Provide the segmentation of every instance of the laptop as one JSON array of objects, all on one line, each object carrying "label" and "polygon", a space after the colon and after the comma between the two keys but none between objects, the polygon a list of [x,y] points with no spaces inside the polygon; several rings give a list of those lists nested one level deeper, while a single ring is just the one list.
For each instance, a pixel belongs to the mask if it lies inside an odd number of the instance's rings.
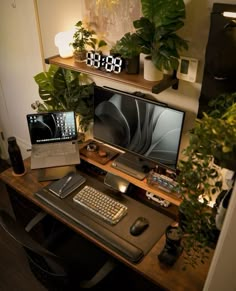
[{"label": "laptop", "polygon": [[31,169],[36,169],[71,165],[80,164],[80,157],[79,148],[77,140],[77,131],[75,115],[74,111],[67,111],[65,112],[48,112],[32,114],[27,114],[27,121],[32,148],[31,149]]}]

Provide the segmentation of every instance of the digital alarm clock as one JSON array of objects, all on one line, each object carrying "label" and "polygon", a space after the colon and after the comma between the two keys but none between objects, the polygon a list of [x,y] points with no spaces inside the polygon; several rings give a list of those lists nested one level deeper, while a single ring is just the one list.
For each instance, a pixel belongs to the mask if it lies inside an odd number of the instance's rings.
[{"label": "digital alarm clock", "polygon": [[90,51],[86,53],[86,62],[87,66],[93,67],[97,69],[105,69],[105,71],[110,72],[116,73],[117,74],[121,72],[123,68],[123,60],[120,56],[106,55],[101,54],[103,53]]}]

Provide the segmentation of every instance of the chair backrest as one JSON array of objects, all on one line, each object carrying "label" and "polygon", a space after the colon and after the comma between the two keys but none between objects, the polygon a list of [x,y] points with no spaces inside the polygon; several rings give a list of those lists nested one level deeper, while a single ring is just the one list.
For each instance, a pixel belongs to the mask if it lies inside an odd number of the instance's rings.
[{"label": "chair backrest", "polygon": [[[76,236],[71,235],[71,241],[69,238],[72,231],[67,228],[60,227],[55,229],[45,240],[44,244],[42,245],[35,241],[22,225],[18,223],[15,219],[4,210],[0,210],[0,226],[16,241],[25,249],[27,256],[30,268],[35,277],[49,290],[61,290],[65,291],[74,289],[72,288],[90,288],[96,285],[104,279],[116,266],[116,261],[82,237],[75,235]],[[28,231],[46,216],[40,213],[30,221],[26,228]],[[63,247],[65,252],[60,252]],[[88,273],[84,270],[88,269]]]},{"label": "chair backrest", "polygon": [[25,249],[31,270],[34,274],[37,279],[49,290],[55,290],[55,286],[57,286],[63,290],[61,287],[65,286],[68,281],[67,275],[68,276],[66,268],[63,260],[53,253],[51,252],[34,240],[31,237],[29,233],[25,231],[24,227],[16,221],[4,210],[0,210],[0,224],[3,229],[16,241]]}]

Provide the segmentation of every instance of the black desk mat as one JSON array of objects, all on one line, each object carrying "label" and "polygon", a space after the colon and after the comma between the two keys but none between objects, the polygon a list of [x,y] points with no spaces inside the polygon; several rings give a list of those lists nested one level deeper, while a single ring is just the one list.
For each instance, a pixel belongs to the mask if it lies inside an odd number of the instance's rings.
[{"label": "black desk mat", "polygon": [[[47,187],[38,191],[35,194],[38,199],[51,207],[62,215],[66,216],[72,223],[79,224],[79,226],[97,239],[101,241],[128,259],[133,262],[138,262],[142,256],[148,253],[148,252],[161,237],[164,233],[167,226],[171,224],[173,220],[165,215],[123,194],[119,196],[118,201],[124,204],[128,207],[128,213],[117,225],[110,225],[86,210],[82,207],[73,201],[73,196],[86,185],[84,183],[80,188],[66,198],[65,199],[61,199],[47,191]],[[149,222],[149,226],[140,236],[134,236],[130,234],[130,227],[139,215],[147,218]],[[97,189],[105,193],[112,192],[103,183],[96,181],[96,189]],[[90,182],[91,178],[87,177],[87,184],[92,186]],[[110,244],[109,240],[113,241]]]}]

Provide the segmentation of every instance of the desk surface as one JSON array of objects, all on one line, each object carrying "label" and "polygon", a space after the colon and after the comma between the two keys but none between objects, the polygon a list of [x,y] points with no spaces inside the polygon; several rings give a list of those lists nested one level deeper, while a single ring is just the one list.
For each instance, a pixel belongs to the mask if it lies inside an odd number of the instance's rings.
[{"label": "desk surface", "polygon": [[25,197],[65,224],[96,244],[103,249],[137,272],[147,279],[167,290],[179,291],[186,290],[202,290],[206,278],[210,263],[210,260],[203,265],[198,266],[195,270],[190,267],[185,271],[182,270],[183,266],[183,254],[178,260],[173,267],[169,268],[161,265],[157,258],[157,256],[163,248],[165,243],[165,236],[162,236],[160,240],[156,243],[146,256],[137,264],[133,264],[116,253],[90,236],[75,224],[73,224],[66,218],[54,212],[51,208],[37,200],[33,194],[42,187],[47,185],[47,182],[38,182],[37,177],[37,170],[30,170],[30,159],[25,160],[25,166],[28,172],[23,176],[19,177],[13,176],[11,168],[1,173],[0,178],[2,181],[21,195]]}]

